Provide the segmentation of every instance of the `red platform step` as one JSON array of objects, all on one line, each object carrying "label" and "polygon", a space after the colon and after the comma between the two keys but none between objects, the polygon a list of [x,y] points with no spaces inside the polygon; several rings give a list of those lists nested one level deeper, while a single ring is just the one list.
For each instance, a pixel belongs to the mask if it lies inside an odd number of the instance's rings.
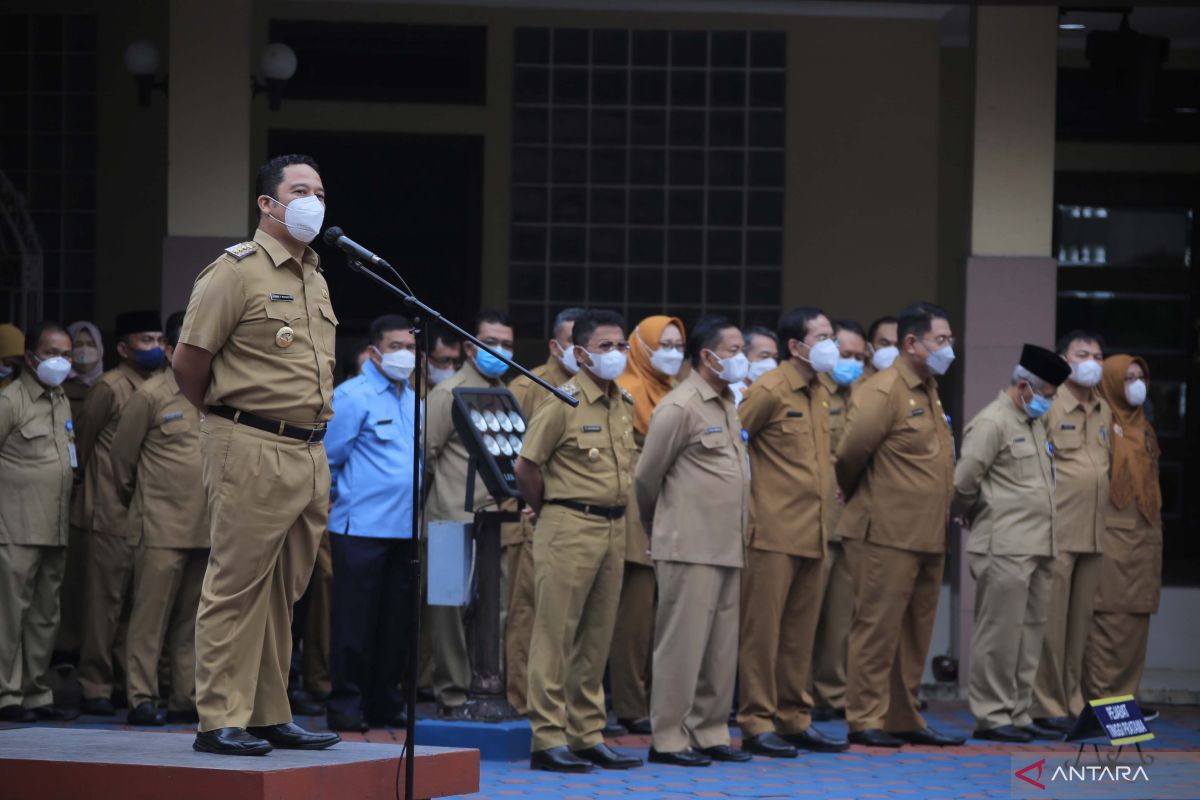
[{"label": "red platform step", "polygon": [[[216,756],[191,750],[192,735],[74,728],[40,727],[0,730],[0,797],[9,800],[211,800],[215,798],[258,800],[393,800],[403,792],[403,770],[401,746],[345,742],[323,751],[276,750],[263,757]],[[415,762],[415,797],[424,800],[478,792],[480,763],[478,750],[417,746]]]}]

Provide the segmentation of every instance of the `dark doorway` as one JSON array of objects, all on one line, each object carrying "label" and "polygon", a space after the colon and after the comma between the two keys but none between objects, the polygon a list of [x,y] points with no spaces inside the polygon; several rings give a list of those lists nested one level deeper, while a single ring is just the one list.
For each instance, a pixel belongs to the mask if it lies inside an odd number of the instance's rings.
[{"label": "dark doorway", "polygon": [[[307,153],[318,161],[329,200],[325,226],[341,226],[347,235],[392,262],[419,298],[461,324],[478,310],[481,260],[483,138],[476,136],[431,135],[275,130],[268,135],[269,154]],[[406,313],[398,301],[364,277],[346,270],[344,256],[319,240],[313,244],[320,255],[339,321],[339,350],[357,338],[365,338],[371,319],[386,313]]]}]

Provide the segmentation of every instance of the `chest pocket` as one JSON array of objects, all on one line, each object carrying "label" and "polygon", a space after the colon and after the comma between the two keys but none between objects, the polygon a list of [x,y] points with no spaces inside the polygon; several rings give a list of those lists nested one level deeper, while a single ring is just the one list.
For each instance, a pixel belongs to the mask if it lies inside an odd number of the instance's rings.
[{"label": "chest pocket", "polygon": [[1052,439],[1055,449],[1059,451],[1064,451],[1075,450],[1082,446],[1083,440],[1082,432],[1077,429],[1060,429],[1054,429]]},{"label": "chest pocket", "polygon": [[904,418],[902,424],[896,427],[895,433],[900,451],[910,455],[924,456],[937,455],[941,449],[939,433],[935,428],[934,419],[926,409],[924,413],[914,416],[910,414]]},{"label": "chest pocket", "polygon": [[322,354],[332,356],[335,349],[336,329],[339,324],[331,303],[327,299],[318,300],[319,318],[313,320],[311,328],[314,344]]},{"label": "chest pocket", "polygon": [[387,441],[392,441],[398,439],[400,434],[399,427],[394,420],[382,424],[378,421],[372,423],[372,427],[376,435],[380,440]]},{"label": "chest pocket", "polygon": [[299,293],[295,302],[285,302],[264,300],[262,316],[258,338],[260,347],[264,352],[286,358],[302,357],[311,353],[311,345],[308,339],[308,325],[303,304],[303,294]]},{"label": "chest pocket", "polygon": [[49,439],[51,431],[47,420],[32,420],[25,423],[19,430],[19,437],[10,437],[17,455],[22,459],[41,459],[45,457],[44,451],[48,448],[53,449],[53,444]]},{"label": "chest pocket", "polygon": [[720,450],[726,441],[726,436],[724,432],[704,432],[699,439],[701,446],[707,450]]},{"label": "chest pocket", "polygon": [[1017,475],[1026,479],[1032,478],[1036,475],[1039,468],[1037,461],[1037,446],[1029,437],[1025,437],[1025,441],[1015,442],[1010,441],[1008,451]]},{"label": "chest pocket", "polygon": [[604,431],[599,432],[582,432],[577,435],[576,440],[576,446],[580,449],[587,451],[594,448],[602,451],[611,448],[612,444],[608,433]]},{"label": "chest pocket", "polygon": [[186,432],[189,428],[189,421],[186,416],[163,421],[159,428],[160,432],[166,436],[174,436]]}]

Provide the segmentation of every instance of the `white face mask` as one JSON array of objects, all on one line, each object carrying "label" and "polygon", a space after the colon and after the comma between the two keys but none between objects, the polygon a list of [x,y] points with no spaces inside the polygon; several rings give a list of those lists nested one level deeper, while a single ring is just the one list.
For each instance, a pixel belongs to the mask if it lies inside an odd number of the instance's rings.
[{"label": "white face mask", "polygon": [[[738,383],[744,380],[749,371],[750,363],[744,353],[740,352],[728,358],[719,359],[721,367],[718,376],[728,384]],[[716,352],[708,351],[716,356]]]},{"label": "white face mask", "polygon": [[895,361],[899,353],[898,347],[892,346],[877,349],[872,356],[872,363],[877,370],[881,371],[890,367]]},{"label": "white face mask", "polygon": [[1088,387],[1094,387],[1100,382],[1103,372],[1103,368],[1100,362],[1093,359],[1089,359],[1085,361],[1071,364],[1071,377],[1072,381],[1081,386]]},{"label": "white face mask", "polygon": [[680,350],[660,348],[652,353],[651,358],[651,364],[656,370],[665,375],[670,376],[674,376],[679,372],[685,355]]},{"label": "white face mask", "polygon": [[955,359],[955,355],[952,346],[948,344],[943,347],[929,353],[926,364],[932,373],[936,375],[943,375],[949,368]]},{"label": "white face mask", "polygon": [[441,368],[430,365],[428,372],[428,380],[430,385],[435,385],[454,376],[456,371],[453,367],[449,368]]},{"label": "white face mask", "polygon": [[588,369],[597,378],[604,381],[613,381],[624,372],[627,364],[627,354],[615,349],[606,353],[589,353],[592,363]]},{"label": "white face mask", "polygon": [[574,375],[578,373],[580,368],[576,358],[573,345],[562,351],[562,356],[558,359],[564,368],[570,375]]},{"label": "white face mask", "polygon": [[778,367],[777,361],[773,358],[767,357],[750,363],[748,369],[747,378],[752,382],[756,381],[764,374]]},{"label": "white face mask", "polygon": [[387,377],[395,381],[406,381],[416,367],[416,356],[414,352],[406,350],[400,350],[381,354],[381,369]]},{"label": "white face mask", "polygon": [[1145,403],[1147,395],[1147,388],[1146,384],[1143,380],[1139,379],[1125,385],[1125,395],[1127,400],[1131,406],[1138,407]]},{"label": "white face mask", "polygon": [[285,205],[274,198],[269,199],[285,208],[284,220],[271,216],[289,228],[290,235],[297,240],[308,244],[319,234],[325,211],[325,205],[315,194],[302,197],[297,198]]},{"label": "white face mask", "polygon": [[834,339],[825,339],[810,348],[807,361],[817,373],[829,373],[833,371],[840,356],[838,345]]},{"label": "white face mask", "polygon": [[40,361],[36,371],[39,381],[44,385],[52,388],[61,385],[71,371],[72,366],[70,361],[61,356],[56,356]]}]

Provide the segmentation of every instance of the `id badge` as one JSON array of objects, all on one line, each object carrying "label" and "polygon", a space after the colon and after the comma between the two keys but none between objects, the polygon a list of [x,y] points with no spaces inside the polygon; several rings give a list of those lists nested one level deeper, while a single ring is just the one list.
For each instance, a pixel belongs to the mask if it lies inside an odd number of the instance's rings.
[{"label": "id badge", "polygon": [[70,464],[70,468],[77,469],[79,465],[78,462],[76,446],[74,442],[69,442],[68,445]]}]

